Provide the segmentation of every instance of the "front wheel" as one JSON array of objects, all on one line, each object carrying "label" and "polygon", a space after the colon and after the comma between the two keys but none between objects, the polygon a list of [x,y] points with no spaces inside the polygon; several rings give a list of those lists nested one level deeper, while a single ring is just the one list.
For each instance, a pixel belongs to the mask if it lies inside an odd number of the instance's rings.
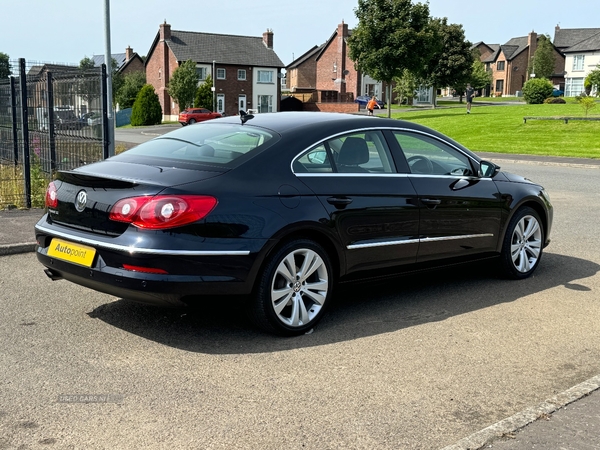
[{"label": "front wheel", "polygon": [[523,279],[529,277],[535,270],[539,264],[543,251],[544,233],[539,215],[536,211],[529,207],[523,207],[515,213],[510,222],[503,243],[501,255],[501,262],[504,274],[513,279]]},{"label": "front wheel", "polygon": [[272,257],[259,275],[256,292],[249,306],[249,318],[260,328],[265,331],[288,336],[298,335],[307,332],[321,319],[330,300],[333,283],[331,264],[328,255],[320,245],[309,239],[298,239],[283,245]]},{"label": "front wheel", "polygon": [[192,118],[192,119],[189,120],[189,124],[192,125],[196,123],[196,120]]}]

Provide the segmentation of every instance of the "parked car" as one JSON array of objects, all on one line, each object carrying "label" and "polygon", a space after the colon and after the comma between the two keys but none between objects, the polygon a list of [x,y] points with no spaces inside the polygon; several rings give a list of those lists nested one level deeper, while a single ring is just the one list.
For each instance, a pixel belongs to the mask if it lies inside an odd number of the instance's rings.
[{"label": "parked car", "polygon": [[80,120],[82,124],[85,124],[85,126],[90,126],[103,123],[102,122],[102,117],[100,113],[96,112],[89,112],[82,115],[81,114]]},{"label": "parked car", "polygon": [[564,91],[559,89],[554,88],[552,95],[555,97],[559,97],[564,95]]},{"label": "parked car", "polygon": [[179,114],[179,121],[183,126],[217,118],[221,117],[221,114],[217,112],[213,112],[207,109],[203,108],[195,108],[191,109],[186,109]]},{"label": "parked car", "polygon": [[[367,103],[369,102],[372,97],[364,95],[365,96],[360,96],[356,97],[355,102],[356,103],[358,103],[360,108],[366,108]],[[378,99],[376,99],[377,103],[378,104],[380,108],[384,108],[386,104],[382,101]]]},{"label": "parked car", "polygon": [[548,195],[540,184],[507,172],[432,129],[406,121],[336,113],[287,112],[225,117],[170,132],[104,161],[57,173],[46,192],[46,213],[36,225],[37,257],[52,280],[64,279],[121,298],[159,304],[197,305],[233,294],[243,295],[252,321],[264,330],[291,336],[309,331],[321,318],[331,302],[333,287],[338,281],[409,271],[477,259],[496,258],[503,275],[515,279],[527,278],[536,270],[549,240],[554,212]]},{"label": "parked car", "polygon": [[83,126],[81,122],[77,117],[72,109],[66,109],[56,108],[54,112],[54,120],[55,128],[59,130],[80,130]]}]

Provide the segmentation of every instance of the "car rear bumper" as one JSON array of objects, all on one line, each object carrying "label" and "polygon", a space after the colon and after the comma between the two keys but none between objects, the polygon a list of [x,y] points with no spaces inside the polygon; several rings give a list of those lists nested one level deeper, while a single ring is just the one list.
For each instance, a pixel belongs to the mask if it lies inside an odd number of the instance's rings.
[{"label": "car rear bumper", "polygon": [[[164,305],[182,305],[192,301],[195,297],[227,295],[246,295],[252,292],[254,275],[258,269],[257,254],[267,240],[237,239],[236,242],[242,250],[232,252],[230,244],[229,249],[221,251],[212,250],[161,250],[154,247],[142,248],[132,248],[114,243],[108,243],[99,238],[95,240],[85,233],[73,232],[72,236],[64,233],[61,227],[49,226],[42,219],[36,227],[36,254],[39,261],[46,268],[45,273],[53,280],[64,279],[100,292],[126,299]],[[54,238],[93,248],[95,255],[90,267],[52,256],[48,253],[51,243]],[[143,269],[159,269],[168,273],[148,273]],[[137,266],[143,270],[126,270],[123,265]]]}]

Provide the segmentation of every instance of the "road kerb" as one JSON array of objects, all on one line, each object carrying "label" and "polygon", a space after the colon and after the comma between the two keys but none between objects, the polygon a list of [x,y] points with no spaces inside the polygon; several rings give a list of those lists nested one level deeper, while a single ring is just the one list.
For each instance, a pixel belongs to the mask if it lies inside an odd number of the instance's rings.
[{"label": "road kerb", "polygon": [[502,436],[516,431],[524,427],[545,415],[550,414],[567,405],[583,397],[600,388],[600,375],[597,375],[565,391],[554,396],[535,406],[526,409],[479,431],[449,446],[443,448],[442,450],[477,450],[489,444],[494,440]]}]

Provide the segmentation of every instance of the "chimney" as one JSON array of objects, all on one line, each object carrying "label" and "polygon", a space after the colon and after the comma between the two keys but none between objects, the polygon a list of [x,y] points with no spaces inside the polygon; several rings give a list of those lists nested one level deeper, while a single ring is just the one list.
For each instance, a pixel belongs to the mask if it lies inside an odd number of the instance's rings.
[{"label": "chimney", "polygon": [[263,33],[262,38],[263,36],[263,42],[266,46],[267,48],[272,49],[273,49],[273,33],[272,29],[267,29],[267,31]]},{"label": "chimney", "polygon": [[528,38],[529,58],[531,59],[534,55],[537,48],[537,35],[533,30],[530,34],[529,32]]},{"label": "chimney", "polygon": [[129,45],[126,49],[125,56],[125,60],[128,61],[133,57],[133,53],[134,53],[131,47]]},{"label": "chimney", "polygon": [[161,41],[170,40],[171,38],[171,28],[170,24],[166,24],[166,19],[163,24],[160,25],[160,33],[159,31]]},{"label": "chimney", "polygon": [[337,29],[338,37],[344,38],[348,37],[348,25],[344,23],[343,19],[342,22],[342,23],[338,25],[338,31]]},{"label": "chimney", "polygon": [[559,31],[560,29],[560,27],[558,23],[555,27],[555,32]]}]

